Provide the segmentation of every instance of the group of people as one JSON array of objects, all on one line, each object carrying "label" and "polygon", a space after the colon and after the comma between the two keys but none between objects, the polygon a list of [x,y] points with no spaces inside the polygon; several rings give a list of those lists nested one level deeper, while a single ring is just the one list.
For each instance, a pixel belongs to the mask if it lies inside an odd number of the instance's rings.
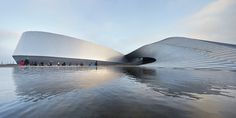
[{"label": "group of people", "polygon": [[[54,64],[51,62],[46,63],[48,64],[44,64],[44,62],[40,62],[39,65],[36,61],[29,63],[31,62],[27,59],[22,60],[24,59],[20,60],[19,65],[24,66],[29,66],[27,65],[34,66],[41,66],[48,65],[46,66],[51,66]],[[67,65],[66,62],[63,62],[61,65],[60,62],[59,62],[55,65],[60,66],[66,66]],[[76,66],[81,65],[79,66],[84,66],[84,64],[82,63],[78,64],[75,64]],[[94,64],[95,66],[98,66],[98,62],[96,60]],[[72,65],[71,61],[69,64],[68,62],[68,66],[71,66]],[[89,66],[93,65],[91,62],[89,65]]]}]

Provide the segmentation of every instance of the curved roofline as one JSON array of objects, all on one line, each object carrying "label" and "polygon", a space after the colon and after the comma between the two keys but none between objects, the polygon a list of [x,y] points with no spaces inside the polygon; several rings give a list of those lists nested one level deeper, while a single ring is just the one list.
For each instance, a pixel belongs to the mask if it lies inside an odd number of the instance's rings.
[{"label": "curved roofline", "polygon": [[47,34],[56,35],[64,37],[67,37],[70,41],[72,39],[81,40],[81,41],[89,43],[95,45],[103,47],[117,52],[118,53],[122,55],[124,55],[124,54],[120,52],[109,47],[105,46],[92,42],[82,39],[77,38],[70,36],[60,34],[56,33],[41,31],[25,31],[25,33],[24,31],[22,35],[24,35],[26,33],[43,33]]},{"label": "curved roofline", "polygon": [[163,42],[167,40],[182,39],[192,40],[205,42],[210,43],[217,44],[225,46],[228,46],[236,48],[236,44],[232,44],[228,43],[219,42],[204,40],[195,38],[191,38],[178,36],[173,36],[175,37],[168,37],[159,41],[158,41],[151,43],[141,46],[134,50],[126,54],[125,55],[125,56],[130,54],[140,49],[153,44]]},{"label": "curved roofline", "polygon": [[[223,42],[212,41],[206,40],[196,38],[192,38],[177,36],[173,36],[175,37],[169,37],[159,41],[153,43],[161,42],[162,41],[176,39],[176,38],[179,39],[185,39],[190,40],[201,41],[209,43],[213,43],[222,45],[227,46],[234,46],[235,48],[236,44],[225,43]],[[153,44],[152,42],[151,44]]]}]

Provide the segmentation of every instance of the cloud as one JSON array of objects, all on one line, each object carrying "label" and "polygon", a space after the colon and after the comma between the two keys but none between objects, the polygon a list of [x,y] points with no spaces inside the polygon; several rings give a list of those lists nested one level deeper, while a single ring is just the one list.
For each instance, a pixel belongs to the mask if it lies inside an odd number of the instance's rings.
[{"label": "cloud", "polygon": [[20,35],[21,34],[16,32],[5,30],[0,30],[0,47],[5,48],[12,49],[17,43],[19,39]]},{"label": "cloud", "polygon": [[205,7],[198,12],[193,15],[185,20],[184,22],[184,26],[187,33],[189,35],[192,37],[197,38],[221,42],[232,43],[236,44],[236,22],[235,24],[236,18],[236,1],[234,0],[216,0]]},{"label": "cloud", "polygon": [[0,30],[0,60],[2,64],[2,62],[4,63],[8,63],[13,61],[13,58],[11,57],[15,48],[15,46],[16,46],[20,36],[20,33],[15,32],[6,30]]}]

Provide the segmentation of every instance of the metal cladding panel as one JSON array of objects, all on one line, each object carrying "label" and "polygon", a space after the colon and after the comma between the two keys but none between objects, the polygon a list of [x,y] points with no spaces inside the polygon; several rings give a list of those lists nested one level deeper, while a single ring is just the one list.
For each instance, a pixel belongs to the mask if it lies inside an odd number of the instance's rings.
[{"label": "metal cladding panel", "polygon": [[117,62],[121,62],[123,56],[124,55],[120,53],[109,48],[108,48],[92,43],[82,40],[62,35],[44,32],[43,32],[34,31],[24,32],[17,46],[13,55],[14,56],[20,55],[29,56],[40,56],[61,57],[69,58],[82,59],[86,59],[104,61]]},{"label": "metal cladding panel", "polygon": [[207,68],[223,68],[236,69],[236,45],[228,44],[221,43],[208,41],[193,39],[181,37],[171,37],[173,38],[168,38],[161,41],[146,45],[132,52],[125,56],[128,60],[133,60],[134,58],[145,57],[149,57],[154,58],[157,60],[155,62],[151,63],[145,64],[145,66],[150,66],[171,67],[186,67]]}]

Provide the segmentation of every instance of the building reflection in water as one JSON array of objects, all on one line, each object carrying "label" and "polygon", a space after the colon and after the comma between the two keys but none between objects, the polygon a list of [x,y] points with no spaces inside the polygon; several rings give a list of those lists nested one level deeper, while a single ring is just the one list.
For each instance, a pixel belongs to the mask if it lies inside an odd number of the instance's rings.
[{"label": "building reflection in water", "polygon": [[194,69],[172,68],[154,68],[132,67],[46,67],[30,67],[20,68],[16,67],[13,71],[13,78],[16,88],[15,92],[19,98],[8,107],[4,106],[4,109],[0,110],[0,114],[4,114],[4,117],[33,117],[37,116],[44,117],[97,117],[101,118],[106,117],[151,117],[183,118],[196,117],[233,117],[236,115],[234,111],[236,109],[235,105],[236,87],[236,72],[232,71],[212,69]]},{"label": "building reflection in water", "polygon": [[52,97],[56,95],[63,94],[76,90],[94,88],[98,86],[114,79],[121,78],[122,74],[116,72],[115,68],[111,68],[107,69],[108,68],[86,67],[22,67],[24,68],[15,67],[14,70],[14,75],[13,73],[15,83],[17,88],[16,91],[19,96],[22,96],[30,100],[34,100],[36,101],[39,99],[43,99],[48,97]]},{"label": "building reflection in water", "polygon": [[228,95],[223,91],[226,89],[236,89],[236,83],[235,79],[236,75],[236,72],[232,71],[227,71],[215,69],[195,69],[173,68],[153,68],[130,67],[126,68],[123,68],[124,73],[125,73],[133,78],[135,78],[137,82],[145,83],[148,87],[150,87],[155,91],[163,94],[167,96],[180,97],[182,96],[191,98],[192,99],[200,99],[200,96],[195,95],[198,94],[219,95],[230,97],[234,97],[235,96]]},{"label": "building reflection in water", "polygon": [[200,97],[194,94],[205,94],[220,95],[224,96],[233,97],[220,90],[225,89],[236,89],[236,82],[233,77],[236,77],[236,73],[232,71],[209,70],[201,69],[193,70],[195,69],[186,69],[176,68],[172,69],[166,68],[154,68],[132,67],[71,67],[30,67],[20,68],[16,67],[14,70],[14,80],[17,87],[17,91],[18,95],[25,96],[25,95],[30,96],[38,97],[42,99],[46,97],[68,92],[75,90],[83,89],[87,89],[98,86],[101,84],[106,84],[107,81],[111,81],[115,79],[118,79],[124,76],[128,76],[136,81],[145,84],[151,88],[155,91],[168,96],[179,97],[183,96],[195,99],[199,99]]}]

